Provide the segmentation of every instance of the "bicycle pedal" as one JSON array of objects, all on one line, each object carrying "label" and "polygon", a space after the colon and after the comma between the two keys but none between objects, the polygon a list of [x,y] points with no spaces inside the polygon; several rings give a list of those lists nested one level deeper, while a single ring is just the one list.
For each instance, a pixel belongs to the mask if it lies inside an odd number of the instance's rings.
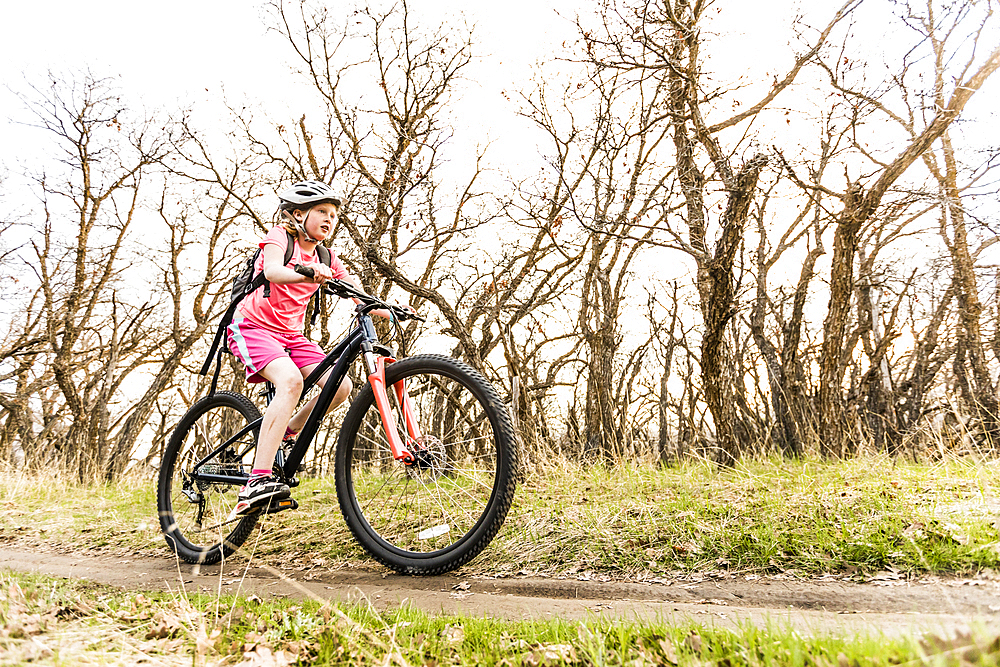
[{"label": "bicycle pedal", "polygon": [[264,514],[272,514],[287,510],[291,510],[298,509],[298,502],[293,498],[287,498],[274,502],[270,503],[263,511]]}]

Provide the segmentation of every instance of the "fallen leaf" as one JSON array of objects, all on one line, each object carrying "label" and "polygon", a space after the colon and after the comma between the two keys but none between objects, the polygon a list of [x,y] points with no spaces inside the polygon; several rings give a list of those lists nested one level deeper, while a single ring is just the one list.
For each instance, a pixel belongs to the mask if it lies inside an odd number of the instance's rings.
[{"label": "fallen leaf", "polygon": [[575,651],[571,644],[550,644],[541,646],[522,656],[522,664],[534,667],[538,667],[542,665],[572,663],[577,661]]},{"label": "fallen leaf", "polygon": [[454,643],[459,643],[464,641],[465,635],[463,628],[460,626],[447,625],[441,635],[448,641]]},{"label": "fallen leaf", "polygon": [[659,639],[659,646],[666,660],[674,665],[678,665],[678,660],[673,642],[667,639]]},{"label": "fallen leaf", "polygon": [[239,663],[237,663],[237,667],[288,667],[298,661],[297,656],[283,650],[279,650],[275,652],[270,648],[262,645],[256,645],[252,651],[248,651],[243,654],[243,660]]},{"label": "fallen leaf", "polygon": [[[19,654],[16,659],[17,664],[21,664],[43,660],[52,656],[54,652],[38,638],[33,637],[18,645],[16,652],[7,653],[8,660],[14,654]],[[5,660],[5,664],[15,664],[13,663]]]},{"label": "fallen leaf", "polygon": [[217,640],[221,634],[220,628],[213,628],[212,633],[207,633],[204,627],[200,627],[195,635],[196,643],[196,655],[203,657],[214,650]]},{"label": "fallen leaf", "polygon": [[701,550],[698,544],[692,541],[687,541],[680,544],[673,545],[673,549],[680,554],[683,555],[691,554],[696,555],[701,553]]},{"label": "fallen leaf", "polygon": [[948,531],[948,536],[952,538],[956,542],[961,545],[966,545],[970,542],[969,538],[962,530],[959,526],[953,523],[947,523],[942,527]]}]

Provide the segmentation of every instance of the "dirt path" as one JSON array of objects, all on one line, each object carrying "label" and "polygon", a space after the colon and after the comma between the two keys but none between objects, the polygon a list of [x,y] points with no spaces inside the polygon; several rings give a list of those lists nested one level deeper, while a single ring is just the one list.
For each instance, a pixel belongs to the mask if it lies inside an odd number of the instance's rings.
[{"label": "dirt path", "polygon": [[961,580],[934,578],[912,581],[892,578],[865,584],[777,577],[710,579],[656,584],[541,578],[434,577],[414,578],[384,572],[316,569],[283,571],[267,566],[246,568],[246,564],[229,563],[226,568],[189,566],[165,558],[71,555],[9,548],[0,550],[0,568],[87,580],[130,589],[217,592],[244,595],[302,597],[367,602],[380,609],[405,603],[426,612],[518,619],[538,618],[648,620],[659,619],[677,623],[690,621],[727,628],[748,622],[792,627],[802,632],[843,634],[882,633],[893,635],[917,632],[950,634],[974,624],[1000,630],[1000,579]]}]

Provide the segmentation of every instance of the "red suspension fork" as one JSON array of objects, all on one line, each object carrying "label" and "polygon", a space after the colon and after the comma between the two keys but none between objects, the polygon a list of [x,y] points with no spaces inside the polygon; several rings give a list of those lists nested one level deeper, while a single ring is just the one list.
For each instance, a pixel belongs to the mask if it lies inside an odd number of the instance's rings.
[{"label": "red suspension fork", "polygon": [[[368,381],[372,387],[374,396],[380,415],[385,433],[394,458],[405,463],[413,463],[415,459],[406,444],[401,439],[398,432],[386,388],[385,381],[385,367],[387,362],[391,363],[396,360],[383,357],[374,358],[374,354],[367,351],[364,355],[369,372]],[[412,401],[406,392],[402,380],[394,387],[397,399],[401,407],[409,436],[415,440],[419,435],[414,414]]]},{"label": "red suspension fork", "polygon": [[407,431],[410,438],[419,444],[421,437],[416,416],[415,407],[406,389],[404,380],[401,380],[394,385],[394,388],[399,406],[401,406]]}]

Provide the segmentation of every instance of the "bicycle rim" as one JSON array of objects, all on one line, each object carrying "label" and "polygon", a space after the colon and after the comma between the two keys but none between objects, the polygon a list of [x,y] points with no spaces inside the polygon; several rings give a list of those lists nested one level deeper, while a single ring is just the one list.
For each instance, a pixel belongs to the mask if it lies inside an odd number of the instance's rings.
[{"label": "bicycle rim", "polygon": [[393,391],[389,390],[397,431],[413,452],[420,451],[420,464],[411,467],[394,460],[369,386],[359,397],[346,420],[337,464],[345,475],[338,475],[338,491],[348,524],[362,545],[386,565],[401,571],[424,574],[449,570],[474,557],[483,549],[502,524],[513,495],[514,448],[512,427],[497,395],[485,379],[465,364],[445,357],[426,355],[391,364],[386,372],[387,384],[403,383],[412,401],[421,437],[415,442],[408,438],[400,406]]},{"label": "bicycle rim", "polygon": [[257,522],[257,514],[228,522],[229,514],[236,503],[240,485],[193,480],[191,474],[195,466],[225,441],[231,444],[198,467],[200,472],[209,474],[236,475],[247,473],[251,467],[258,429],[247,429],[248,424],[260,418],[259,410],[247,398],[234,392],[222,391],[197,402],[179,423],[165,452],[158,497],[161,523],[167,542],[187,562],[213,563],[229,554],[241,545]]}]

